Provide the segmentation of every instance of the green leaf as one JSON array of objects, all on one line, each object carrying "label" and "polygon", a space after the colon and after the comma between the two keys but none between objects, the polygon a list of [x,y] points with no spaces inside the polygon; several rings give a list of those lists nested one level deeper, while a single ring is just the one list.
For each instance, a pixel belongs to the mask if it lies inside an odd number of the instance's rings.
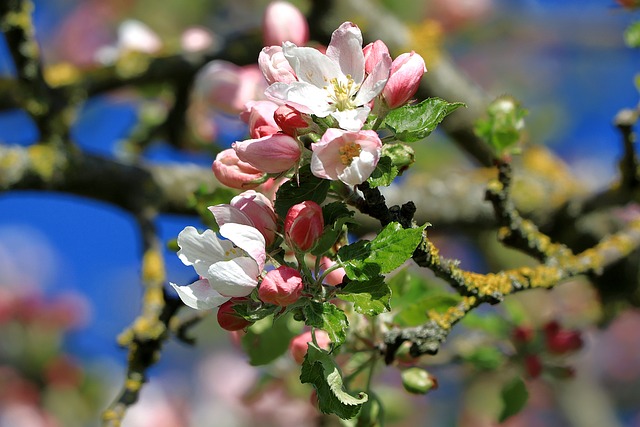
[{"label": "green leaf", "polygon": [[291,320],[290,315],[274,320],[270,317],[262,319],[249,327],[246,334],[242,338],[242,346],[249,358],[249,363],[254,366],[264,365],[271,362],[287,351],[290,342],[293,337],[300,333],[300,323]]},{"label": "green leaf", "polygon": [[321,204],[325,199],[328,191],[330,187],[331,181],[315,177],[311,172],[310,165],[306,165],[300,168],[297,178],[296,175],[280,187],[277,192],[275,204],[275,210],[281,219],[285,217],[289,209],[294,205],[308,200]]},{"label": "green leaf", "polygon": [[382,155],[391,158],[391,163],[398,171],[399,176],[415,162],[415,152],[411,146],[399,142],[397,143],[387,143],[382,146]]},{"label": "green leaf", "polygon": [[633,23],[625,30],[624,34],[624,38],[626,45],[632,48],[636,48],[640,47],[640,21],[638,21]]},{"label": "green leaf", "polygon": [[406,142],[414,142],[422,139],[430,135],[444,118],[460,107],[466,105],[460,102],[451,103],[439,98],[428,98],[420,103],[413,105],[406,105],[402,107],[391,111],[385,119],[385,124],[394,132],[397,139]]},{"label": "green leaf", "polygon": [[353,280],[368,280],[373,279],[381,273],[388,273],[401,265],[410,258],[422,239],[422,234],[425,226],[414,228],[405,229],[398,223],[392,222],[383,229],[373,241],[359,241],[353,244],[341,247],[338,253],[338,260],[345,269],[347,276]]},{"label": "green leaf", "polygon": [[525,384],[521,377],[516,377],[502,389],[501,396],[503,403],[503,409],[498,421],[501,423],[510,417],[521,411],[525,406],[528,400],[529,395]]},{"label": "green leaf", "polygon": [[365,315],[374,316],[390,310],[389,302],[391,295],[391,291],[388,285],[384,281],[384,276],[379,276],[375,278],[367,281],[352,281],[345,286],[337,295],[340,299],[354,303],[354,308],[357,312]]},{"label": "green leaf", "polygon": [[446,310],[459,304],[461,297],[457,294],[439,290],[431,290],[425,295],[419,297],[411,304],[405,306],[402,310],[398,310],[393,321],[403,326],[416,326],[424,323],[427,319],[428,312],[432,310],[443,314]]},{"label": "green leaf", "polygon": [[357,415],[361,407],[368,399],[367,393],[361,392],[356,396],[349,394],[345,389],[342,377],[340,370],[329,353],[322,350],[311,343],[308,343],[308,350],[303,363],[301,371],[300,379],[302,383],[311,383],[317,391],[319,408],[323,413],[334,414],[343,419],[350,419]]},{"label": "green leaf", "polygon": [[332,342],[337,347],[343,344],[346,340],[346,335],[348,327],[348,321],[344,312],[333,304],[329,302],[325,302],[321,303],[316,301],[309,301],[309,303],[303,307],[303,312],[307,321],[304,324],[321,329],[327,332]]},{"label": "green leaf", "polygon": [[498,348],[489,346],[481,346],[473,349],[471,352],[462,355],[463,360],[473,365],[476,369],[486,371],[494,371],[504,364],[505,360],[505,356]]},{"label": "green leaf", "polygon": [[392,183],[394,178],[398,175],[398,168],[392,164],[392,160],[389,156],[384,156],[380,158],[380,159],[375,169],[368,179],[370,187],[374,188],[380,186],[388,186]]}]

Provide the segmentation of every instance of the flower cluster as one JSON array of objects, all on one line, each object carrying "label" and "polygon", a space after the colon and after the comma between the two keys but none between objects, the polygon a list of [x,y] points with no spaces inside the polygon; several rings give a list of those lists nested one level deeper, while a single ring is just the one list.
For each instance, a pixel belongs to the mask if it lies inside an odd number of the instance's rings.
[{"label": "flower cluster", "polygon": [[[266,99],[247,102],[240,117],[249,125],[251,139],[235,142],[231,148],[222,152],[214,162],[213,169],[218,179],[226,185],[236,188],[253,188],[269,174],[286,174],[307,163],[311,163],[311,171],[317,177],[330,180],[339,180],[350,186],[361,184],[371,176],[379,161],[383,144],[375,129],[389,111],[405,104],[412,98],[426,69],[424,60],[414,52],[401,54],[393,61],[386,45],[380,40],[363,47],[362,33],[356,25],[346,21],[333,34],[325,53],[312,47],[300,46],[290,41],[265,47],[258,56],[258,65],[268,85],[264,93]],[[266,40],[277,40],[278,31],[274,30]],[[306,37],[296,41],[304,43]]]}]

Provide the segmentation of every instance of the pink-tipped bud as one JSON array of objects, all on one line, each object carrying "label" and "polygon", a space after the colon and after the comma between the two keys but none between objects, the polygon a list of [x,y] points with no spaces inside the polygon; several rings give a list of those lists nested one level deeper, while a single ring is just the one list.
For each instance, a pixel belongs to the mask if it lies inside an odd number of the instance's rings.
[{"label": "pink-tipped bud", "polygon": [[217,315],[217,321],[222,328],[228,331],[236,331],[244,329],[253,323],[248,321],[235,312],[233,308],[239,301],[244,299],[233,298],[220,305]]},{"label": "pink-tipped bud", "polygon": [[247,189],[254,188],[260,184],[255,182],[263,177],[263,173],[249,164],[239,159],[234,149],[227,149],[219,152],[212,165],[212,171],[220,183],[229,187],[239,189]]},{"label": "pink-tipped bud", "polygon": [[245,106],[244,111],[240,114],[240,118],[249,125],[249,131],[252,138],[259,138],[275,134],[281,130],[274,119],[274,112],[278,109],[278,105],[270,101],[262,100],[260,101],[249,101]]},{"label": "pink-tipped bud", "polygon": [[[308,349],[308,344],[313,342],[311,331],[307,331],[293,338],[289,346],[290,353],[293,358],[298,364],[302,364]],[[330,348],[331,341],[328,335],[325,331],[316,329],[315,332],[316,341],[319,347],[326,350]]]},{"label": "pink-tipped bud", "polygon": [[363,50],[365,61],[365,73],[370,74],[378,63],[382,61],[384,55],[389,55],[389,50],[385,43],[378,39],[376,42],[370,43],[363,48]]},{"label": "pink-tipped bud", "polygon": [[275,240],[275,233],[277,229],[277,218],[271,200],[264,195],[253,190],[248,190],[238,195],[231,199],[230,205],[238,209],[250,218],[252,225],[262,233],[265,239],[267,247]]},{"label": "pink-tipped bud", "polygon": [[303,282],[302,277],[298,271],[294,268],[286,266],[281,266],[276,269],[268,272],[261,283],[258,292],[259,298],[264,302],[284,307],[293,303],[299,299],[303,290]]},{"label": "pink-tipped bud", "polygon": [[275,110],[274,119],[277,124],[284,133],[293,137],[300,135],[305,134],[311,125],[312,121],[310,117],[287,105],[282,105]]},{"label": "pink-tipped bud", "polygon": [[201,27],[191,27],[184,31],[181,36],[181,47],[184,52],[202,52],[207,50],[214,46],[215,42],[214,36],[208,29]]},{"label": "pink-tipped bud", "polygon": [[541,360],[538,355],[527,355],[524,359],[524,367],[527,374],[530,378],[534,379],[540,376],[541,372],[542,374],[543,366]]},{"label": "pink-tipped bud", "polygon": [[413,97],[417,90],[421,79],[426,70],[425,62],[420,55],[412,51],[412,52],[402,54],[395,59],[392,64],[389,78],[383,90],[382,94],[387,105],[391,109],[396,108],[404,104]]},{"label": "pink-tipped bud", "polygon": [[282,133],[278,133],[260,138],[236,142],[231,145],[236,152],[239,159],[250,164],[255,168],[266,173],[278,173],[286,171],[294,167],[299,160],[301,155],[301,150],[297,141],[290,136]]},{"label": "pink-tipped bud", "polygon": [[303,14],[293,4],[283,1],[274,1],[269,4],[265,11],[263,23],[263,37],[265,46],[280,45],[284,42],[289,41],[299,46],[305,45],[309,38],[309,30],[307,22]]},{"label": "pink-tipped bud", "polygon": [[518,326],[513,329],[512,333],[512,337],[513,341],[517,344],[524,344],[528,343],[532,341],[534,337],[534,331],[531,327],[527,326]]},{"label": "pink-tipped bud", "polygon": [[322,209],[318,204],[312,201],[306,201],[295,205],[290,208],[285,218],[284,225],[285,239],[288,245],[293,249],[304,252],[309,251],[315,244],[323,232],[324,224]]},{"label": "pink-tipped bud", "polygon": [[280,82],[288,84],[297,81],[295,73],[288,61],[285,57],[281,46],[268,46],[263,48],[258,57],[258,65],[263,75],[269,84]]}]

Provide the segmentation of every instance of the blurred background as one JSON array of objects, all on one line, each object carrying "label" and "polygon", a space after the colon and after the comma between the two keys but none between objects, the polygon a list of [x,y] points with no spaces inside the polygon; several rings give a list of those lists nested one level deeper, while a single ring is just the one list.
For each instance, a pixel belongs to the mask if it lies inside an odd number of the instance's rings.
[{"label": "blurred background", "polygon": [[[116,336],[135,318],[140,308],[140,236],[134,219],[124,211],[104,203],[61,193],[17,191],[0,194],[0,427],[98,425],[99,412],[111,402],[123,382],[127,353],[116,345]],[[380,11],[399,22],[434,35],[453,61],[491,97],[511,93],[529,110],[527,124],[530,143],[546,145],[567,162],[574,173],[591,188],[605,188],[615,176],[621,145],[611,122],[618,110],[639,103],[634,79],[640,68],[639,52],[625,47],[622,34],[629,24],[640,17],[611,0],[356,0],[337,2],[323,24],[329,31],[348,19],[367,29],[372,11]],[[128,412],[124,425],[133,427],[226,426],[262,425],[285,426],[315,425],[308,400],[290,392],[298,373],[286,361],[266,370],[252,369],[227,334],[207,319],[193,330],[199,345],[192,347],[169,341],[159,363],[151,371],[140,402]],[[563,324],[583,330],[584,348],[572,356],[571,366],[588,374],[567,382],[538,378],[529,383],[531,396],[525,411],[503,424],[510,426],[587,426],[577,414],[587,406],[610,417],[610,426],[640,426],[640,312],[626,311],[604,328],[595,328],[599,314],[597,298],[585,280],[577,280],[545,293],[531,292],[514,299],[509,317],[518,309],[537,326],[561,316]],[[181,52],[188,29],[206,33],[208,46],[222,45],[230,37],[246,32],[260,35],[266,1],[250,0],[183,1],[117,0],[35,0],[34,21],[45,64],[92,69],[111,62],[122,40],[122,22],[144,23],[151,35],[145,49],[159,55]],[[391,373],[381,373],[381,382],[387,384],[391,425],[422,426],[494,426],[497,375],[457,366],[435,367],[441,389],[424,397],[414,397],[393,388],[399,379]],[[71,135],[85,151],[107,157],[127,158],[127,142],[142,112],[149,112],[149,99],[139,92],[125,89],[103,94],[85,101]],[[244,124],[221,112],[207,116],[192,150],[178,150],[164,139],[153,139],[141,155],[147,162],[190,162],[209,168],[216,151],[245,136]],[[418,149],[417,169],[437,173],[439,168],[469,167],[470,162],[439,132]],[[19,110],[0,110],[0,143],[26,146],[37,142],[39,132],[27,114]],[[483,272],[496,263],[462,240],[440,236],[446,254],[463,260],[463,267]],[[200,224],[196,218],[163,214],[157,224],[164,240],[173,239],[184,226]],[[169,280],[181,284],[191,282],[193,273],[168,250],[166,255]],[[0,38],[0,77],[10,77],[15,73],[4,38]],[[307,14],[311,8],[305,1],[291,1]],[[453,346],[464,333],[452,337]],[[265,381],[280,374],[279,381]]]}]

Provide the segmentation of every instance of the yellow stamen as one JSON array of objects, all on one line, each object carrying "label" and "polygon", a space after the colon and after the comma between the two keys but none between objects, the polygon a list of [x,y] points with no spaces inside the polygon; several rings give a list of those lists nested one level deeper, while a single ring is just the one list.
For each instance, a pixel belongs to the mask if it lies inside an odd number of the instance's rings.
[{"label": "yellow stamen", "polygon": [[330,80],[330,87],[326,87],[324,88],[330,92],[330,97],[333,101],[335,108],[339,111],[354,109],[356,106],[353,102],[353,96],[357,92],[358,88],[351,76],[347,74],[346,81],[338,81],[337,77]]},{"label": "yellow stamen", "polygon": [[358,157],[361,151],[361,147],[357,144],[352,142],[340,148],[339,149],[340,159],[342,164],[346,166],[350,165],[355,157]]}]

